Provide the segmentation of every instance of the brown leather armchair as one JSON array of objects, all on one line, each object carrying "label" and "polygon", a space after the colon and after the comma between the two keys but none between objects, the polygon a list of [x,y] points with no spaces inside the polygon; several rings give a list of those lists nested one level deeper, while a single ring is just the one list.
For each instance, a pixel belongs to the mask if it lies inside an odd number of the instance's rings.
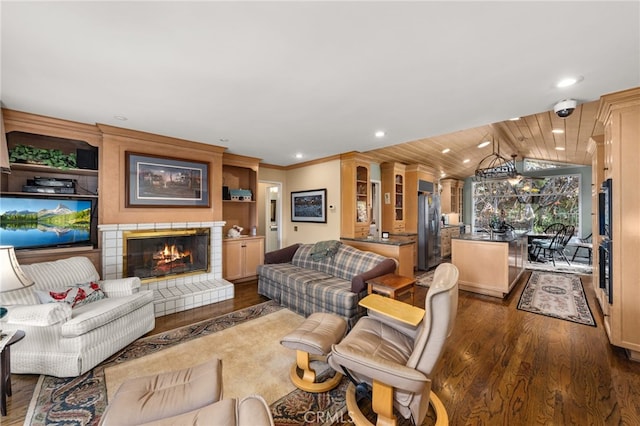
[{"label": "brown leather armchair", "polygon": [[119,426],[136,425],[207,425],[214,424],[218,426],[274,426],[270,410],[264,399],[257,395],[251,395],[241,399],[222,399],[222,362],[217,357],[194,367],[171,372],[131,379],[123,383],[117,391],[102,417],[100,424],[104,426],[115,425]]},{"label": "brown leather armchair", "polygon": [[[414,326],[405,324],[396,316],[370,310],[367,316],[361,318],[343,340],[334,346],[328,357],[329,364],[337,371],[351,377],[353,382],[347,390],[347,405],[351,416],[356,424],[371,424],[358,408],[356,398],[356,384],[359,390],[363,387],[372,388],[372,407],[377,416],[377,425],[393,425],[397,423],[393,412],[394,406],[404,418],[412,417],[415,424],[421,424],[426,416],[430,399],[437,416],[437,424],[448,424],[448,417],[443,405],[431,389],[431,379],[434,368],[440,357],[446,340],[452,330],[457,312],[458,296],[458,269],[449,262],[437,266],[432,284],[426,296],[424,313],[418,325]],[[401,312],[418,309],[404,303],[404,307],[392,305],[390,311]],[[395,300],[385,300],[385,304],[403,303]]]}]

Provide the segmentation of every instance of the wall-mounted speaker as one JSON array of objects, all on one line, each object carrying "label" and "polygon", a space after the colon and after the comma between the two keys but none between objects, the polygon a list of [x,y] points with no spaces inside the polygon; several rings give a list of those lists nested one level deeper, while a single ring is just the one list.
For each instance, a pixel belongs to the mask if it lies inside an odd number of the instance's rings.
[{"label": "wall-mounted speaker", "polygon": [[77,167],[81,169],[85,169],[98,170],[98,155],[97,148],[90,148],[88,149],[76,149],[76,159]]},{"label": "wall-mounted speaker", "polygon": [[231,200],[231,198],[230,191],[228,186],[223,186],[222,188],[223,196],[223,200]]}]

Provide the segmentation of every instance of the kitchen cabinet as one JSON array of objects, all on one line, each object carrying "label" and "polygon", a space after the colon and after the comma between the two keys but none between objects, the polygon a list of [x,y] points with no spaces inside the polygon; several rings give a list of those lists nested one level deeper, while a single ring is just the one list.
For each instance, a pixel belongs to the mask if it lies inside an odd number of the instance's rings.
[{"label": "kitchen cabinet", "polygon": [[454,179],[447,178],[440,181],[441,189],[441,214],[456,213],[462,217],[463,193],[464,182]]},{"label": "kitchen cabinet", "polygon": [[527,238],[525,234],[507,237],[499,236],[492,238],[488,236],[475,236],[471,234],[465,234],[457,238],[452,239],[451,246],[451,263],[459,269],[459,285],[460,289],[490,296],[502,298],[506,297],[516,284],[524,272],[527,253]]},{"label": "kitchen cabinet", "polygon": [[371,217],[370,170],[370,159],[361,153],[353,152],[341,154],[341,236],[348,238],[362,238],[368,236]]},{"label": "kitchen cabinet", "polygon": [[441,257],[445,258],[451,256],[451,244],[452,238],[460,236],[460,228],[457,226],[453,227],[445,227],[441,228]]},{"label": "kitchen cabinet", "polygon": [[609,314],[604,316],[604,325],[610,341],[613,345],[624,348],[631,359],[640,362],[640,311],[637,304],[640,299],[640,263],[637,256],[640,251],[640,222],[638,214],[640,210],[640,192],[637,187],[640,180],[640,144],[640,88],[632,89],[602,96],[597,117],[604,129],[603,152],[603,179],[612,178],[611,200],[613,211],[610,219],[611,235],[611,273]]},{"label": "kitchen cabinet", "polygon": [[591,216],[593,249],[592,254],[593,260],[591,265],[594,265],[592,273],[592,285],[602,312],[605,316],[609,316],[609,305],[605,291],[600,286],[599,278],[600,272],[598,267],[599,263],[599,258],[598,247],[603,238],[599,234],[598,207],[600,186],[604,179],[605,170],[604,161],[604,135],[599,135],[591,137],[587,150],[592,157],[592,174],[591,191],[592,211]]},{"label": "kitchen cabinet", "polygon": [[383,198],[382,205],[382,230],[392,234],[405,232],[405,165],[398,163],[384,163],[380,165],[381,173]]},{"label": "kitchen cabinet", "polygon": [[251,236],[244,236],[237,238],[227,238],[223,239],[222,247],[223,261],[223,278],[227,280],[239,280],[253,278],[257,275],[256,271],[258,266],[264,263],[264,237],[260,236],[255,237]]}]

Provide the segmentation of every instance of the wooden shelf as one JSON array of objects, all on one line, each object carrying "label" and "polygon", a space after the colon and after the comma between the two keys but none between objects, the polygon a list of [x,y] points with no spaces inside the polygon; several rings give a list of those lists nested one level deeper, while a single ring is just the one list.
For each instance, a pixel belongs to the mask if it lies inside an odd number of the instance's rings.
[{"label": "wooden shelf", "polygon": [[98,195],[82,194],[74,194],[52,193],[41,193],[37,192],[35,193],[27,192],[2,192],[1,195],[14,195],[27,196],[31,196],[40,197],[38,196],[48,197],[55,196],[73,198],[97,199],[98,199]]},{"label": "wooden shelf", "polygon": [[98,170],[86,169],[79,169],[75,168],[63,169],[55,168],[43,165],[22,163],[10,163],[10,169],[15,170],[29,171],[41,173],[69,174],[77,175],[90,176],[97,176],[99,172]]}]

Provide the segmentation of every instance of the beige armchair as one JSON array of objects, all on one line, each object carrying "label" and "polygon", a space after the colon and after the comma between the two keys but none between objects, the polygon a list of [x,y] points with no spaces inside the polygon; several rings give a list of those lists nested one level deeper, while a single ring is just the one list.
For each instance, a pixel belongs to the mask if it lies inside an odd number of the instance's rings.
[{"label": "beige armchair", "polygon": [[[431,379],[433,370],[441,355],[446,340],[452,330],[457,312],[458,296],[458,269],[452,264],[446,263],[438,266],[435,272],[433,283],[427,293],[424,312],[412,325],[409,317],[418,309],[397,300],[380,299],[374,310],[370,305],[368,315],[362,318],[339,344],[334,345],[328,357],[329,364],[337,371],[354,379],[347,391],[347,405],[351,416],[357,425],[371,424],[357,407],[355,382],[359,389],[372,388],[372,409],[377,415],[377,425],[395,425],[394,406],[404,418],[412,417],[415,424],[421,424],[427,413],[430,399],[437,416],[437,424],[448,424],[448,417],[443,405],[431,389]],[[385,311],[398,314],[387,315]]]}]

